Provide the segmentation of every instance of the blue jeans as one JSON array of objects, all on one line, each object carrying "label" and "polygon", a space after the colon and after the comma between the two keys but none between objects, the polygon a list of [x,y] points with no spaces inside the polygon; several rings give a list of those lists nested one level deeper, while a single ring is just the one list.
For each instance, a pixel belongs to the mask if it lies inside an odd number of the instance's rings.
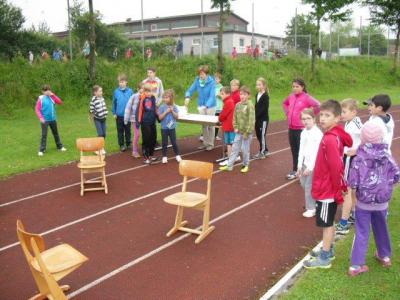
[{"label": "blue jeans", "polygon": [[94,118],[94,121],[97,132],[98,137],[106,137],[106,119],[100,119]]},{"label": "blue jeans", "polygon": [[179,151],[176,140],[176,133],[175,129],[163,129],[161,130],[162,136],[162,151],[163,157],[166,157],[167,155],[168,138],[168,136],[170,140],[174,151],[175,155],[179,155]]}]

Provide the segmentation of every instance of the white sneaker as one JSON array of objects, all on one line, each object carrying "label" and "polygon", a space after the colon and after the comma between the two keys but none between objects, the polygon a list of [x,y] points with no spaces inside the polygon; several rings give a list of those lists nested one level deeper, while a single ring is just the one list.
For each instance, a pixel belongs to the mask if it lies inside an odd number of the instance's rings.
[{"label": "white sneaker", "polygon": [[44,154],[44,152],[40,151],[38,152],[38,156],[43,156]]},{"label": "white sneaker", "polygon": [[239,162],[241,159],[240,155],[239,156],[238,155],[236,159],[235,162]]},{"label": "white sneaker", "polygon": [[222,140],[220,139],[222,138],[218,136],[217,135],[215,139],[218,141]]},{"label": "white sneaker", "polygon": [[64,147],[63,147],[58,150],[61,151],[64,152],[68,150]]},{"label": "white sneaker", "polygon": [[101,151],[102,156],[103,155],[107,154],[106,153],[106,152],[103,148]]},{"label": "white sneaker", "polygon": [[219,163],[220,166],[226,166],[228,164],[228,160],[230,159],[227,159]]},{"label": "white sneaker", "polygon": [[203,136],[200,136],[199,139],[199,141],[203,142],[204,140]]},{"label": "white sneaker", "polygon": [[163,157],[162,159],[162,163],[165,164],[169,161],[168,160],[167,157]]},{"label": "white sneaker", "polygon": [[176,160],[179,164],[182,160],[182,159],[180,155],[178,155],[176,156]]},{"label": "white sneaker", "polygon": [[310,218],[315,216],[316,212],[316,210],[307,210],[303,213],[303,217]]}]

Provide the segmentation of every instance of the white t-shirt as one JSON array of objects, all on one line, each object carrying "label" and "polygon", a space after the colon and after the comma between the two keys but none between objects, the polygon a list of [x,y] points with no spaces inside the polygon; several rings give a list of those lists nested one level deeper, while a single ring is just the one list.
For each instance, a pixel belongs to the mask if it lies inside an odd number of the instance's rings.
[{"label": "white t-shirt", "polygon": [[346,122],[344,127],[345,131],[346,132],[352,137],[353,143],[352,147],[351,148],[347,147],[344,147],[344,154],[346,154],[349,149],[357,149],[361,143],[361,129],[363,125],[360,118],[356,116],[355,118],[354,118],[350,121]]},{"label": "white t-shirt", "polygon": [[264,93],[258,92],[257,95],[257,103],[261,97]]},{"label": "white t-shirt", "polygon": [[316,125],[310,129],[305,129],[301,132],[300,141],[300,147],[298,159],[298,168],[300,171],[303,165],[309,170],[313,171],[319,147],[323,134],[319,128]]}]

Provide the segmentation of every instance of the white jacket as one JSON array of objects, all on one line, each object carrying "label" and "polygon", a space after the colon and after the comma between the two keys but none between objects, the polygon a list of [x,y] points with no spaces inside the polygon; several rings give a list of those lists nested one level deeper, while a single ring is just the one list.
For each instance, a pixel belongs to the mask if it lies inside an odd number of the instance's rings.
[{"label": "white jacket", "polygon": [[371,115],[369,119],[369,121],[373,122],[379,126],[383,126],[385,130],[385,133],[383,141],[384,143],[388,144],[388,151],[391,155],[391,147],[393,136],[395,124],[394,125],[393,117],[389,114],[384,115],[386,116],[381,116]]},{"label": "white jacket", "polygon": [[309,130],[305,129],[301,132],[300,141],[300,147],[298,159],[298,168],[300,171],[303,165],[309,170],[313,171],[319,147],[323,134],[319,128],[316,125]]},{"label": "white jacket", "polygon": [[347,132],[352,137],[353,143],[351,148],[345,147],[344,148],[344,154],[346,154],[347,153],[349,149],[358,149],[358,148],[361,143],[361,129],[363,125],[360,118],[357,116],[350,121],[346,122],[344,128],[346,133]]}]

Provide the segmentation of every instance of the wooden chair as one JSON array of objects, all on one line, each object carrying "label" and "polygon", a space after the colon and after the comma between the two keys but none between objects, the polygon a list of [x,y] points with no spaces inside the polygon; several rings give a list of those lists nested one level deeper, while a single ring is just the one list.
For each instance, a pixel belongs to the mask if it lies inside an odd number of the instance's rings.
[{"label": "wooden chair", "polygon": [[[163,199],[165,202],[177,206],[177,210],[174,227],[167,233],[168,237],[180,230],[181,231],[197,234],[199,235],[195,241],[196,244],[200,243],[207,235],[215,229],[214,225],[209,227],[210,209],[211,180],[213,172],[213,164],[204,162],[186,160],[182,160],[179,165],[179,172],[183,177],[183,183],[182,192],[175,193]],[[190,208],[203,211],[203,222],[201,230],[197,230],[185,227],[188,221],[183,221],[183,212],[184,208]],[[187,181],[188,177],[192,177],[207,180],[207,190],[206,194],[196,193],[187,191]]]},{"label": "wooden chair", "polygon": [[26,259],[40,293],[29,299],[49,299],[62,300],[67,299],[63,291],[67,291],[70,287],[67,285],[59,286],[57,282],[73,271],[81,266],[81,265],[89,259],[68,244],[62,244],[46,250],[44,240],[40,235],[26,232],[21,220],[17,220],[17,235]]},{"label": "wooden chair", "polygon": [[[80,160],[78,166],[81,172],[81,196],[83,196],[85,191],[91,191],[104,190],[106,195],[108,192],[108,190],[105,173],[105,167],[106,163],[104,160],[104,155],[102,154],[102,150],[104,147],[104,137],[97,137],[95,138],[78,138],[76,141],[77,148],[80,150]],[[101,180],[94,180],[92,179],[86,180],[84,175],[90,173],[101,173]],[[100,182],[101,186],[87,188],[86,186],[88,184],[99,184]],[[93,153],[93,152],[97,153],[94,155],[84,155],[88,152]]]}]

